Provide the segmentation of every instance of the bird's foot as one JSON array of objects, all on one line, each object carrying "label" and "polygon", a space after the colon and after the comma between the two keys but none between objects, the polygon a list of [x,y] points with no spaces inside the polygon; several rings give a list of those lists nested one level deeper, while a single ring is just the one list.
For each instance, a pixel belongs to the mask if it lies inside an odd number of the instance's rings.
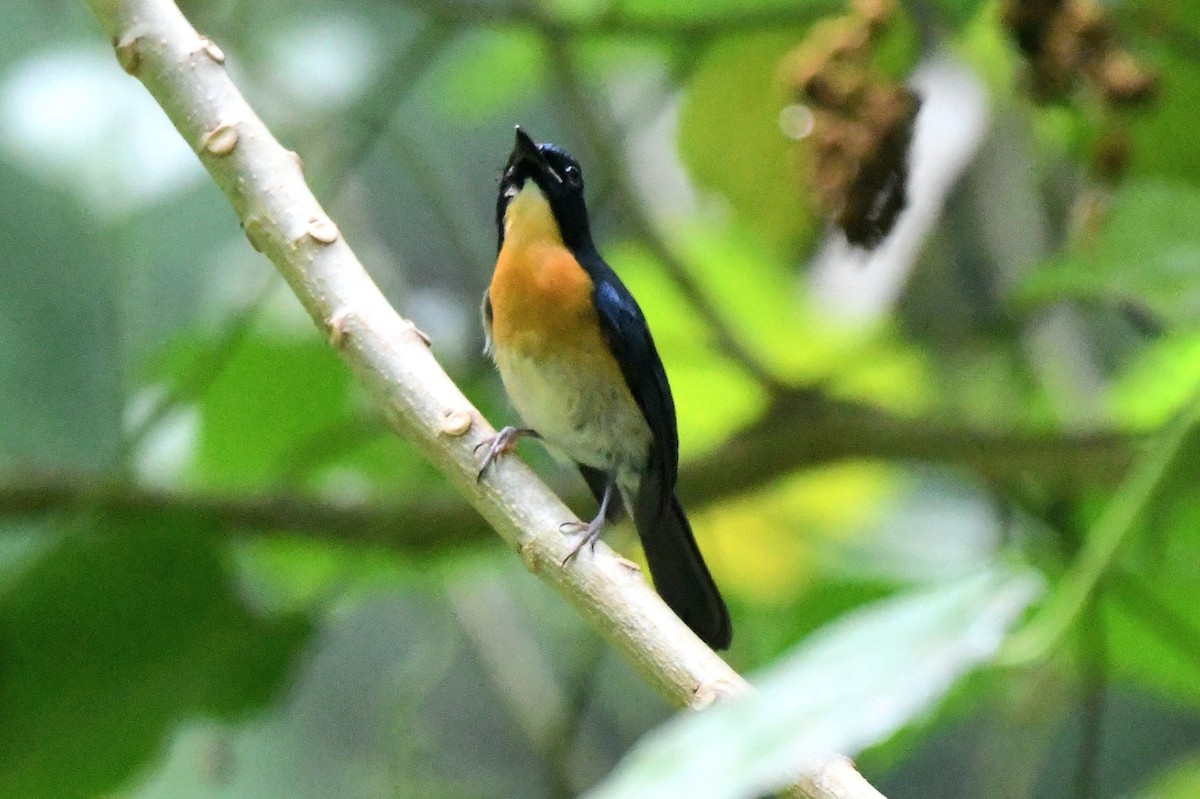
[{"label": "bird's foot", "polygon": [[586,546],[594,553],[595,546],[603,530],[605,522],[605,513],[602,509],[599,515],[590,522],[574,521],[560,525],[560,531],[565,535],[579,535],[578,540],[572,545],[571,549],[563,560],[561,565],[565,566],[578,555],[581,550]]},{"label": "bird's foot", "polygon": [[514,450],[520,438],[525,437],[541,438],[535,430],[528,428],[519,428],[512,426],[506,426],[495,435],[481,441],[475,448],[475,452],[484,447],[488,449],[477,474],[477,482],[481,479],[484,472],[490,465],[502,455]]},{"label": "bird's foot", "polygon": [[606,485],[596,517],[591,521],[587,523],[579,521],[570,522],[560,525],[560,532],[567,534],[579,534],[580,538],[574,545],[562,562],[561,566],[566,566],[579,552],[585,546],[589,546],[593,554],[596,542],[599,538],[605,524],[609,505],[615,490],[615,484],[611,479]]}]

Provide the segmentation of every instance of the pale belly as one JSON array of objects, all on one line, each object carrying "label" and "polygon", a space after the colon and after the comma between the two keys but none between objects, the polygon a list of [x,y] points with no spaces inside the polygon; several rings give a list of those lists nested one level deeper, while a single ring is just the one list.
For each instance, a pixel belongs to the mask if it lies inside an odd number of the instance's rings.
[{"label": "pale belly", "polygon": [[633,478],[645,465],[650,450],[651,434],[645,419],[623,382],[616,385],[608,374],[578,368],[552,357],[534,358],[499,347],[495,354],[497,366],[511,401],[526,425],[539,433],[546,442],[576,462],[627,478]]}]

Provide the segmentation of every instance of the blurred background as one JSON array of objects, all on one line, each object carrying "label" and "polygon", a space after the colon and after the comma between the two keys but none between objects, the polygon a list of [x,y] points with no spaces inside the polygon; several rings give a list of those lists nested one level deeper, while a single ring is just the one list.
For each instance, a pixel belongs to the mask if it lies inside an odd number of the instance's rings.
[{"label": "blurred background", "polygon": [[[735,621],[730,664],[751,676],[767,673],[784,719],[771,740],[808,736],[847,754],[888,797],[1200,797],[1200,430],[1200,150],[1193,135],[1200,98],[1200,6],[1183,0],[857,1],[549,0],[531,3],[484,0],[208,0],[181,8],[225,52],[232,77],[284,145],[300,153],[313,188],[392,303],[429,335],[436,357],[496,426],[515,420],[482,347],[477,308],[495,256],[495,190],[517,123],[581,161],[598,243],[645,309],[674,389],[682,444],[681,496]],[[252,250],[227,204],[142,86],[124,73],[82,2],[0,0],[0,726],[0,797],[569,797],[595,786],[673,711],[557,596],[531,576],[411,447],[395,437],[264,257]],[[595,509],[578,477],[530,443],[521,453],[587,519]],[[636,558],[636,536],[621,527],[606,540]]]}]

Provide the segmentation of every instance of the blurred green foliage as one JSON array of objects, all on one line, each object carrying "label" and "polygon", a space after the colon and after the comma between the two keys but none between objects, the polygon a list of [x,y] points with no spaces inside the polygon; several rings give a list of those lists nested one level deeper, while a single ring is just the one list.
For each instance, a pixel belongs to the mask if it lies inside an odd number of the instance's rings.
[{"label": "blurred green foliage", "polygon": [[[494,258],[496,179],[517,122],[580,157],[600,247],[643,305],[675,390],[683,455],[682,485],[701,545],[732,606],[736,668],[774,674],[775,689],[747,723],[712,723],[703,744],[770,755],[808,745],[843,746],[888,796],[1187,797],[1200,787],[1200,500],[1193,430],[1170,426],[1200,392],[1200,153],[1190,132],[1200,91],[1200,6],[1182,2],[1106,4],[1117,37],[1158,74],[1158,95],[1140,108],[1112,108],[1084,83],[1049,104],[1030,99],[1026,64],[1002,24],[1002,3],[938,0],[899,16],[872,62],[893,78],[950,59],[986,96],[987,133],[944,193],[915,203],[907,247],[841,254],[813,198],[806,143],[783,135],[780,58],[846,6],[819,0],[709,3],[493,2],[224,0],[181,7],[226,52],[233,77],[284,143],[299,152],[323,202],[396,307],[431,335],[434,352],[494,424],[514,420],[481,347],[477,306]],[[241,232],[233,214],[141,87],[121,71],[81,2],[0,6],[0,564],[0,797],[571,797],[599,784],[669,710],[572,612],[490,539],[431,467],[398,438]],[[1023,604],[1003,605],[1006,580],[1040,579],[1059,634],[1015,667],[1005,647]],[[916,187],[970,125],[940,110],[913,170]],[[592,510],[577,479],[532,445],[522,451],[582,514]],[[1136,508],[1111,553],[1098,540],[1111,513]],[[1151,474],[1142,504],[1122,505],[1128,475]],[[754,795],[764,771],[747,768],[723,795]],[[1096,568],[1079,605],[1055,601]],[[634,557],[631,531],[616,529],[609,540]],[[666,776],[689,778],[687,750]]]}]

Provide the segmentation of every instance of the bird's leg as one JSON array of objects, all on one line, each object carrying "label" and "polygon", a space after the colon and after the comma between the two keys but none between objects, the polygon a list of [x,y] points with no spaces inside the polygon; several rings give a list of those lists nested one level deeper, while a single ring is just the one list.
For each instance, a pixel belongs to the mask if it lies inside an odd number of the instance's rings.
[{"label": "bird's leg", "polygon": [[515,449],[518,440],[523,437],[541,438],[540,434],[530,428],[519,428],[512,426],[506,426],[495,435],[481,441],[475,448],[475,452],[486,446],[488,450],[480,466],[477,476],[477,481],[481,479],[484,472],[498,457]]},{"label": "bird's leg", "polygon": [[609,504],[615,489],[615,480],[609,480],[602,497],[598,513],[592,521],[587,523],[577,521],[566,523],[560,526],[560,531],[564,533],[578,533],[580,537],[562,563],[563,567],[574,558],[584,546],[590,546],[593,552],[595,545],[604,527]]}]

